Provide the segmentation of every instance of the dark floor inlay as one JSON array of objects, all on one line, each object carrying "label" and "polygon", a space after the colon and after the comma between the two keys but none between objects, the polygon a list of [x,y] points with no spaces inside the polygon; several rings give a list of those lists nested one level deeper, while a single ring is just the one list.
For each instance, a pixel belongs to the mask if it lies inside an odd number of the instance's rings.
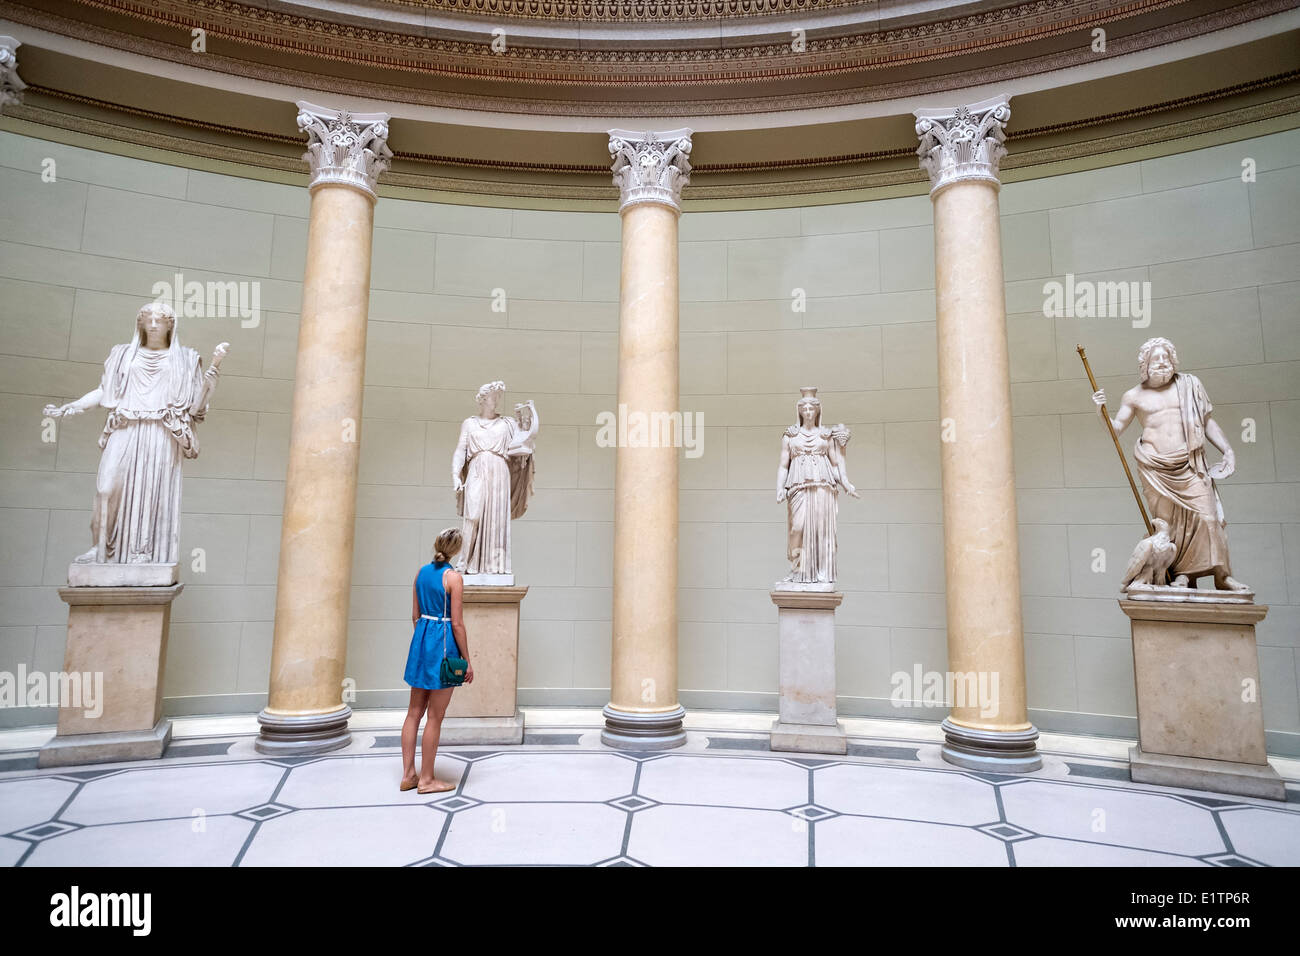
[{"label": "dark floor inlay", "polygon": [[790,757],[786,759],[793,763],[809,768],[816,768],[837,763],[832,759],[822,759],[806,758]]},{"label": "dark floor inlay", "polygon": [[77,771],[60,773],[59,776],[73,778],[81,780],[92,780],[104,776],[120,772],[122,768],[110,768],[97,770]]},{"label": "dark floor inlay", "polygon": [[581,739],[581,734],[558,734],[536,733],[525,733],[523,744],[564,745],[577,745]]},{"label": "dark floor inlay", "polygon": [[919,748],[914,748],[859,744],[850,743],[847,752],[849,756],[919,761]]},{"label": "dark floor inlay", "polygon": [[1229,799],[1207,797],[1196,795],[1177,794],[1179,799],[1212,809],[1223,807],[1242,805],[1241,801]]},{"label": "dark floor inlay", "polygon": [[199,743],[187,744],[174,744],[168,747],[162,758],[209,756],[225,756],[235,741],[220,742]]},{"label": "dark floor inlay", "polygon": [[372,748],[395,748],[401,746],[401,739],[400,735],[383,736],[377,736],[373,738]]},{"label": "dark floor inlay", "polygon": [[38,757],[34,755],[33,756],[4,760],[0,760],[0,773],[29,770],[38,768]]},{"label": "dark floor inlay", "polygon": [[1129,770],[1125,767],[1103,766],[1088,764],[1074,763],[1067,761],[1066,765],[1071,776],[1079,776],[1091,778],[1130,781]]},{"label": "dark floor inlay", "polygon": [[770,752],[769,740],[765,738],[749,738],[717,737],[709,736],[707,749],[733,749]]}]

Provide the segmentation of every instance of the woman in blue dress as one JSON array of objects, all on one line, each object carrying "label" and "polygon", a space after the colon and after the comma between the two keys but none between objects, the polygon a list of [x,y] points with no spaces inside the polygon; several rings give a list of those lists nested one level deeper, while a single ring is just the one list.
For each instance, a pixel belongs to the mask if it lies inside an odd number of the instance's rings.
[{"label": "woman in blue dress", "polygon": [[[401,736],[403,773],[400,790],[418,789],[420,794],[452,791],[456,784],[435,778],[434,766],[442,724],[454,687],[443,685],[440,676],[441,663],[445,656],[460,656],[469,661],[469,649],[462,611],[463,579],[451,566],[451,560],[462,547],[462,532],[457,528],[447,528],[438,535],[434,545],[433,562],[420,568],[413,585],[413,633],[404,678],[411,687],[410,701]],[[421,770],[417,777],[414,764],[415,744],[421,715],[428,712],[422,741]],[[474,678],[474,670],[470,663],[464,681],[469,684]]]}]

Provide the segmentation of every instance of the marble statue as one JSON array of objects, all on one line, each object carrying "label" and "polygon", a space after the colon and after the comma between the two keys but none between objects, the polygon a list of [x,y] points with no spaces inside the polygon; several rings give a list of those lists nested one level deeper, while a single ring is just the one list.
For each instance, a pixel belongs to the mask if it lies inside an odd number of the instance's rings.
[{"label": "marble statue", "polygon": [[54,418],[78,414],[98,405],[109,411],[98,443],[102,453],[97,474],[91,524],[93,547],[75,559],[74,564],[142,564],[169,565],[177,563],[183,459],[197,458],[200,448],[194,425],[204,420],[229,343],[218,344],[206,371],[196,350],[181,345],[176,315],[169,306],[151,302],[139,311],[133,341],[112,347],[98,388],[63,406],[47,405],[43,413]]},{"label": "marble statue", "polygon": [[1140,541],[1134,550],[1124,574],[1121,585],[1122,590],[1151,588],[1165,585],[1167,570],[1173,563],[1177,550],[1169,535],[1169,525],[1163,518],[1157,518],[1153,521],[1154,533]]},{"label": "marble statue", "polygon": [[821,426],[821,404],[815,387],[800,388],[796,424],[790,426],[783,435],[777,481],[777,502],[787,502],[788,518],[787,556],[791,563],[791,571],[777,584],[816,584],[830,586],[836,579],[838,491],[840,487],[855,498],[860,496],[848,479],[845,449],[851,434],[846,425]]},{"label": "marble statue", "polygon": [[533,401],[516,405],[516,418],[503,417],[496,410],[506,384],[497,380],[481,386],[476,397],[480,413],[463,421],[452,464],[453,485],[457,495],[458,512],[463,518],[463,545],[456,569],[466,574],[511,574],[511,541],[510,520],[524,515],[533,491],[534,463],[534,445],[540,422]]},{"label": "marble statue", "polygon": [[[1235,455],[1222,429],[1211,416],[1212,406],[1203,384],[1196,376],[1180,371],[1176,348],[1167,338],[1155,337],[1144,343],[1138,352],[1139,384],[1125,393],[1112,425],[1118,436],[1136,417],[1143,430],[1133,450],[1145,497],[1156,528],[1163,521],[1175,550],[1170,570],[1173,588],[1195,588],[1197,578],[1212,574],[1216,590],[1245,592],[1251,589],[1231,576],[1225,518],[1215,480],[1229,477],[1235,471]],[[1205,445],[1207,441],[1222,453],[1220,462],[1207,467]],[[1106,392],[1100,388],[1093,397],[1102,415]]]}]

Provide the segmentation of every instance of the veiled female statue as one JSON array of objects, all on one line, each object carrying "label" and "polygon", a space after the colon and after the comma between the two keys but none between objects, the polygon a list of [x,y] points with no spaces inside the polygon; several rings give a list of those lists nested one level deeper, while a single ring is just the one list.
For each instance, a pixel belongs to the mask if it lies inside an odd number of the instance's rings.
[{"label": "veiled female statue", "polygon": [[43,414],[54,417],[74,415],[99,405],[109,412],[98,444],[102,452],[97,474],[91,525],[94,546],[75,559],[75,563],[173,564],[177,562],[183,460],[199,455],[199,442],[193,426],[204,420],[228,343],[219,344],[206,371],[196,350],[181,345],[175,312],[164,304],[152,303],[139,310],[133,341],[112,347],[98,388],[63,406],[47,405]]},{"label": "veiled female statue", "polygon": [[821,426],[821,404],[815,387],[800,388],[796,423],[788,428],[783,436],[777,482],[777,500],[788,504],[788,537],[787,556],[791,563],[791,570],[781,583],[832,585],[836,579],[837,490],[841,487],[851,496],[860,497],[848,479],[845,449],[851,433],[845,425]]},{"label": "veiled female statue", "polygon": [[511,540],[510,521],[524,514],[533,491],[534,445],[540,421],[532,400],[516,406],[516,418],[502,417],[497,409],[506,384],[496,381],[481,386],[476,397],[480,413],[463,421],[452,465],[453,485],[457,494],[458,513],[463,517],[463,545],[456,569],[466,574],[511,574]]}]

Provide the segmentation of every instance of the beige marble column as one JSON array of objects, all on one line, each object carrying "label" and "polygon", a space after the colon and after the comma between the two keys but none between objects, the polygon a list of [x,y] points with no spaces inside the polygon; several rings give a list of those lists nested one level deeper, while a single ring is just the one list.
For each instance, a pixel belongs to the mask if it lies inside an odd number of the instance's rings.
[{"label": "beige marble column", "polygon": [[1042,767],[1035,745],[1038,733],[1027,717],[1008,352],[999,217],[999,161],[1005,153],[1003,129],[1011,114],[1007,97],[997,97],[964,107],[916,111],[920,164],[930,175],[934,220],[941,455],[944,518],[948,667],[953,674],[953,708],[944,723],[943,759],[960,766],[999,772],[1028,772]]},{"label": "beige marble column", "polygon": [[387,114],[353,114],[299,103],[298,125],[308,136],[307,160],[311,168],[311,204],[286,482],[268,706],[259,715],[261,730],[256,749],[269,753],[317,753],[348,745],[350,708],[342,701],[349,607],[376,179],[389,165]]},{"label": "beige marble column", "polygon": [[[620,441],[616,451],[611,700],[604,710],[603,743],[624,749],[655,750],[684,745],[683,710],[677,699],[677,616],[678,448]],[[678,314],[678,223],[681,189],[689,180],[690,129],[659,132],[609,131],[614,181],[621,189],[622,245],[618,386],[619,420],[636,413],[671,413],[678,410],[679,389]]]}]

